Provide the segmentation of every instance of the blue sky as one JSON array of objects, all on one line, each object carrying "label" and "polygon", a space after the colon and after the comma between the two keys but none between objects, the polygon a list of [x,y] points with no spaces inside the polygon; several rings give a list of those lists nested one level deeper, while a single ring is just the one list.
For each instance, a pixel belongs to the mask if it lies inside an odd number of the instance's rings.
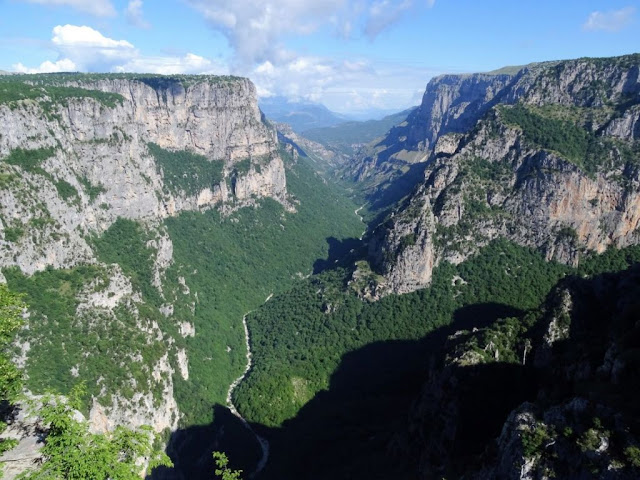
[{"label": "blue sky", "polygon": [[333,110],[346,114],[377,110],[397,110],[418,104],[429,77],[442,73],[485,71],[508,65],[585,56],[608,56],[640,52],[640,0],[610,1],[441,0],[0,0],[0,69],[11,71],[130,71],[164,73],[206,73],[246,75],[255,82],[261,96],[279,95],[323,103]]}]

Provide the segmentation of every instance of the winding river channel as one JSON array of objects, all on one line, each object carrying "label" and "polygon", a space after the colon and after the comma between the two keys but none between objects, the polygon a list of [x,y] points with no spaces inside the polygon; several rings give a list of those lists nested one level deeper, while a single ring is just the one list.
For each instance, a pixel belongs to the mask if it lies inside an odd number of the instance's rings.
[{"label": "winding river channel", "polygon": [[[259,444],[261,449],[261,456],[255,470],[251,473],[250,477],[253,477],[263,470],[267,463],[269,456],[270,445],[266,439],[258,435],[245,418],[244,419],[233,403],[233,391],[244,379],[252,366],[252,356],[250,336],[246,318],[253,310],[244,315],[242,321],[245,336],[246,350],[246,358],[247,362],[243,373],[230,385],[227,393],[226,402],[228,408],[243,424],[255,437]],[[364,223],[363,219],[359,212],[366,205],[362,205],[353,212],[359,217],[360,221]],[[274,294],[271,294],[266,298],[264,303],[268,302]],[[366,228],[360,237],[361,241],[366,232]]]},{"label": "winding river channel", "polygon": [[[251,473],[250,477],[254,476],[264,469],[269,457],[269,442],[264,438],[258,435],[254,430],[238,411],[233,402],[232,398],[234,389],[243,381],[252,366],[252,354],[249,330],[247,324],[246,317],[251,311],[245,314],[242,321],[244,330],[247,353],[246,354],[247,363],[243,372],[230,386],[227,393],[226,402],[229,409],[236,417],[240,419],[244,426],[253,433],[261,448],[261,456],[255,470]],[[268,302],[274,294],[270,294],[266,299],[264,303]]]}]

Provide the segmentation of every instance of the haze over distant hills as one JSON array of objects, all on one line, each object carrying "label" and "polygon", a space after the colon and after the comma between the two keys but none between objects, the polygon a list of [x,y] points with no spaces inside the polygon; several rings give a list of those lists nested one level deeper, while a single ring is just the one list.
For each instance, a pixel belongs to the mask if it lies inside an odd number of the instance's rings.
[{"label": "haze over distant hills", "polygon": [[323,105],[309,102],[295,102],[281,96],[275,96],[260,99],[259,104],[261,109],[269,119],[279,122],[287,123],[291,126],[293,130],[299,133],[312,128],[317,128],[335,125],[352,119],[346,116],[331,111]]}]

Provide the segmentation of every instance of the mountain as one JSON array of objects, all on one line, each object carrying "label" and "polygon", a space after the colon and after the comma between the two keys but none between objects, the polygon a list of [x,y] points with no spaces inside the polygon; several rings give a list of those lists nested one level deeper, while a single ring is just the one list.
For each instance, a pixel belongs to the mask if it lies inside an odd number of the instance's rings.
[{"label": "mountain", "polygon": [[300,133],[309,129],[329,126],[344,122],[348,118],[343,115],[331,111],[323,105],[309,102],[298,102],[292,101],[284,97],[275,96],[273,97],[265,97],[260,99],[259,106],[268,118],[274,121],[289,124],[295,132]]},{"label": "mountain", "polygon": [[359,122],[355,121],[340,123],[329,127],[308,129],[302,132],[305,138],[317,142],[334,149],[348,153],[354,153],[354,146],[359,146],[371,142],[387,133],[392,127],[402,124],[414,108],[388,115],[379,120],[370,120]]},{"label": "mountain", "polygon": [[[639,178],[640,54],[621,57],[550,62],[489,74],[440,76],[429,82],[421,107],[372,147],[377,151],[341,164],[355,172],[353,189],[363,188],[383,215],[359,241],[335,242],[335,251],[348,252],[319,267],[319,273],[266,303],[246,319],[252,333],[254,366],[235,394],[239,409],[271,442],[270,460],[263,478],[520,478],[635,478],[638,474],[638,429],[634,390],[637,342],[634,297],[636,289],[638,253]],[[401,201],[394,203],[385,189],[395,190]],[[420,167],[408,182],[404,176],[413,166]],[[320,455],[324,461],[310,469]]]},{"label": "mountain", "polygon": [[[289,155],[258,108],[255,87],[249,80],[235,77],[113,74],[58,74],[0,76],[0,117],[5,127],[0,135],[0,280],[29,305],[29,326],[19,332],[12,355],[26,373],[26,388],[35,396],[51,390],[67,395],[75,385],[84,382],[88,391],[82,410],[92,432],[112,431],[117,425],[149,426],[167,441],[179,428],[211,423],[215,404],[225,404],[229,387],[246,365],[246,340],[242,325],[243,314],[312,270],[315,261],[328,255],[327,239],[357,236],[363,229],[351,203],[320,178],[306,159]],[[11,465],[33,465],[39,446],[32,425],[16,424],[8,431],[21,441]],[[230,437],[243,440],[242,454],[251,459],[260,448],[248,431],[241,429]],[[224,426],[212,434],[224,437]]]},{"label": "mountain", "polygon": [[[558,478],[635,479],[640,467],[638,427],[638,394],[631,386],[638,381],[639,361],[634,352],[638,346],[637,298],[640,270],[637,264],[630,269],[615,273],[597,273],[589,278],[567,277],[555,286],[541,306],[518,318],[505,318],[485,327],[457,331],[447,339],[439,352],[433,354],[430,372],[412,411],[409,429],[412,444],[418,445],[419,467],[425,479],[443,475],[478,479],[510,478],[529,479],[554,476]],[[591,262],[589,269],[598,268],[597,262]],[[487,388],[495,389],[487,396]]]},{"label": "mountain", "polygon": [[[635,74],[640,56],[632,55],[610,59],[582,59],[529,66],[512,75],[491,75],[445,76],[434,79],[428,87],[421,107],[407,122],[404,140],[389,147],[408,156],[420,156],[426,160],[424,178],[410,195],[374,232],[370,244],[370,253],[378,270],[387,280],[387,289],[397,292],[407,292],[428,284],[435,265],[442,261],[459,262],[494,238],[501,237],[542,250],[546,257],[577,265],[585,251],[601,252],[611,246],[622,247],[638,243],[639,180],[640,84]],[[391,155],[386,162],[398,162]],[[387,142],[398,133],[392,131]]]},{"label": "mountain", "polygon": [[[211,478],[213,450],[226,451],[232,467],[260,479],[512,478],[522,480],[549,478],[638,478],[640,443],[636,390],[638,365],[637,285],[640,256],[640,55],[547,62],[479,74],[439,76],[429,81],[421,105],[387,133],[348,156],[265,120],[250,80],[233,77],[75,74],[0,76],[0,280],[30,306],[9,355],[25,372],[31,399],[50,389],[66,394],[83,381],[89,394],[78,409],[92,432],[110,432],[117,425],[152,426],[175,465],[153,472],[154,479]],[[43,421],[5,410],[10,434],[21,441],[8,463],[32,466],[47,438]]]}]

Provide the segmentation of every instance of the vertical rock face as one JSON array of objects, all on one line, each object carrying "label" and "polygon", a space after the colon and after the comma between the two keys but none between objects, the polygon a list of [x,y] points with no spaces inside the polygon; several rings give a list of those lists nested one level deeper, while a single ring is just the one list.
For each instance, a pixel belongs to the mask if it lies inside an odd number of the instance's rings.
[{"label": "vertical rock face", "polygon": [[543,250],[549,258],[576,265],[584,251],[601,252],[609,246],[621,247],[639,243],[640,199],[640,152],[638,132],[638,106],[640,102],[639,55],[608,59],[585,59],[527,66],[514,75],[443,76],[430,82],[419,110],[410,117],[403,148],[425,151],[428,161],[423,179],[414,191],[372,234],[370,255],[378,270],[387,278],[390,292],[403,293],[425,286],[430,282],[432,269],[442,260],[459,262],[495,237],[506,237],[518,243]]},{"label": "vertical rock face", "polygon": [[[30,150],[49,149],[50,156],[42,161],[38,170],[3,164],[3,169],[16,181],[0,189],[0,232],[18,223],[26,224],[43,216],[51,217],[50,226],[39,232],[41,239],[26,235],[19,250],[2,240],[5,247],[0,254],[0,265],[16,265],[29,274],[50,265],[59,268],[90,260],[91,252],[82,237],[90,232],[102,232],[119,217],[152,221],[176,214],[180,211],[209,207],[221,202],[240,204],[251,197],[272,197],[286,204],[286,183],[283,164],[278,154],[276,131],[262,122],[253,84],[247,79],[205,77],[186,87],[177,79],[158,77],[140,80],[103,76],[99,80],[67,81],[65,85],[115,94],[118,99],[107,106],[99,98],[69,98],[57,104],[49,105],[46,100],[36,101],[26,100],[0,106],[0,122],[6,127],[0,135],[0,158],[7,157],[16,149]],[[225,180],[194,193],[172,192],[166,188],[163,170],[147,149],[150,142],[170,151],[188,151],[201,154],[211,161],[224,161],[223,176],[230,177],[237,162],[248,161],[251,168],[241,174],[234,173],[235,189],[230,190]],[[58,193],[60,182],[68,183],[76,192],[65,198]],[[68,237],[66,243],[51,241],[52,229]],[[88,186],[97,187],[98,193],[90,193]]]},{"label": "vertical rock face", "polygon": [[[129,352],[115,345],[103,346],[101,352],[87,351],[85,358],[109,354],[111,348],[118,350],[116,367],[122,370],[114,381],[115,372],[98,370],[98,395],[94,398],[89,418],[92,431],[105,431],[123,423],[131,426],[150,425],[158,432],[177,428],[180,415],[174,395],[174,377],[189,378],[189,359],[181,337],[195,334],[192,323],[176,320],[177,341],[170,332],[175,329],[158,325],[134,280],[117,264],[105,265],[99,261],[94,240],[120,219],[139,221],[150,257],[152,284],[164,305],[159,310],[169,324],[174,319],[171,298],[164,290],[166,271],[173,263],[173,245],[161,221],[182,211],[218,208],[225,212],[270,196],[288,207],[284,164],[279,154],[276,130],[263,122],[254,85],[247,79],[227,77],[174,77],[122,75],[65,75],[57,76],[13,76],[7,81],[20,95],[0,105],[0,281],[6,281],[1,269],[17,269],[26,276],[48,269],[73,269],[79,266],[95,265],[95,277],[85,281],[72,301],[77,303],[71,327],[98,336],[117,334],[136,339],[140,344]],[[88,368],[80,363],[71,369],[74,378]],[[33,346],[46,339],[34,339],[24,344]],[[183,295],[193,297],[194,308],[198,297],[187,290]],[[29,350],[22,359],[29,367]],[[167,157],[160,160],[154,150]]]},{"label": "vertical rock face", "polygon": [[429,82],[420,106],[408,120],[408,131],[405,148],[413,150],[427,150],[432,149],[439,137],[452,132],[465,132],[471,128],[481,116],[499,100],[499,94],[517,78],[512,75],[472,74],[474,75],[444,75],[436,77]]}]

